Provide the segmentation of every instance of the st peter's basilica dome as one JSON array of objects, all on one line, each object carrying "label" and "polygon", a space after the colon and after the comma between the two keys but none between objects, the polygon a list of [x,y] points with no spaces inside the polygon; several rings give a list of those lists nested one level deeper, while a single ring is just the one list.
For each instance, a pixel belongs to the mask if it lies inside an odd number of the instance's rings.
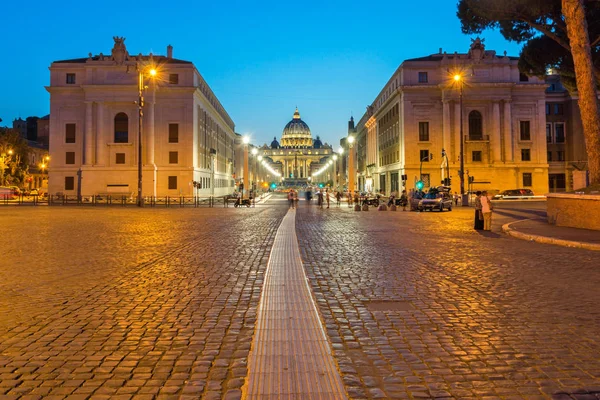
[{"label": "st peter's basilica dome", "polygon": [[285,127],[281,139],[281,147],[286,148],[312,148],[313,142],[311,132],[308,126],[300,117],[298,109],[296,108],[293,118]]}]

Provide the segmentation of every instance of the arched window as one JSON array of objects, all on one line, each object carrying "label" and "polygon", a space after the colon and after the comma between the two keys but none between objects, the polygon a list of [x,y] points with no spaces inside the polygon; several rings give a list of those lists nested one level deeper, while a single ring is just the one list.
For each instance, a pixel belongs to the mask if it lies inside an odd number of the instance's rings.
[{"label": "arched window", "polygon": [[483,138],[482,121],[482,114],[478,111],[474,110],[469,113],[469,139],[474,140],[480,140]]},{"label": "arched window", "polygon": [[128,118],[127,114],[121,112],[116,115],[114,119],[114,143],[128,143]]}]

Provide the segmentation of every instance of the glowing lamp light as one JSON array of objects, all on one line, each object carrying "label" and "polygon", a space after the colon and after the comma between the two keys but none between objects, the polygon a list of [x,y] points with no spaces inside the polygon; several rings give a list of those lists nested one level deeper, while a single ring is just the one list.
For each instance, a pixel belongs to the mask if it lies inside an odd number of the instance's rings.
[{"label": "glowing lamp light", "polygon": [[252,154],[255,155],[258,153],[258,150],[255,148],[252,149]]},{"label": "glowing lamp light", "polygon": [[157,72],[157,70],[153,68],[149,70],[149,72],[150,76],[156,76]]},{"label": "glowing lamp light", "polygon": [[333,160],[336,161],[337,161],[338,157],[337,155],[333,155]]},{"label": "glowing lamp light", "polygon": [[244,136],[243,138],[243,142],[244,144],[248,144],[250,141],[250,140],[249,136]]},{"label": "glowing lamp light", "polygon": [[262,156],[258,156],[258,160],[261,161],[263,160],[263,157]]},{"label": "glowing lamp light", "polygon": [[347,140],[349,144],[353,144],[355,140],[356,139],[352,136],[348,136],[348,139]]},{"label": "glowing lamp light", "polygon": [[457,74],[453,76],[454,80],[458,82],[459,81],[462,79],[461,75]]}]

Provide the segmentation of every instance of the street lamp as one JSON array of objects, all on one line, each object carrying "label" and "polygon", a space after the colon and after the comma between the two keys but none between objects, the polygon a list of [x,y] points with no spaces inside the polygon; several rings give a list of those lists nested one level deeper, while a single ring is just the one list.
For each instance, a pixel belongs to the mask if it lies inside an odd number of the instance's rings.
[{"label": "street lamp", "polygon": [[338,186],[337,169],[337,163],[338,157],[335,153],[332,158],[333,158],[333,167],[334,183],[333,188],[334,186],[335,190],[338,190]]},{"label": "street lamp", "polygon": [[354,156],[353,145],[356,139],[352,135],[348,135],[347,141],[349,146],[348,165],[348,188],[351,195],[354,193],[355,185],[354,178]]},{"label": "street lamp", "polygon": [[142,130],[143,126],[142,122],[143,118],[143,104],[144,106],[143,91],[145,89],[144,80],[145,73],[146,74],[151,77],[155,77],[157,73],[156,69],[151,67],[143,68],[138,63],[137,67],[138,71],[138,138],[138,201],[137,203],[138,207],[143,207],[144,203],[142,195]]},{"label": "street lamp", "polygon": [[460,184],[460,189],[462,206],[468,206],[468,197],[465,192],[464,179],[464,148],[463,125],[463,92],[464,80],[463,76],[459,74],[455,74],[453,78],[455,82],[459,85],[459,100],[460,122],[460,151],[459,155],[460,159],[460,168],[459,172]]},{"label": "street lamp", "polygon": [[250,140],[249,136],[244,136],[243,138],[244,150],[244,156],[243,177],[243,181],[241,185],[241,199],[243,199],[244,195],[245,186],[243,185],[247,185],[249,181],[249,175],[248,166],[249,162],[248,157],[249,159],[248,150],[248,145]]}]

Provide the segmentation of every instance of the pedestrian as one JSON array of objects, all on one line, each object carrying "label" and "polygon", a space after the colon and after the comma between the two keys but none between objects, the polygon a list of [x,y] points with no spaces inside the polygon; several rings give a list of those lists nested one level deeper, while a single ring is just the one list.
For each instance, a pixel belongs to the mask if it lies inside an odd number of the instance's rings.
[{"label": "pedestrian", "polygon": [[477,190],[476,194],[475,203],[475,212],[474,229],[477,230],[482,230],[484,227],[482,208],[482,202],[481,198],[482,192]]},{"label": "pedestrian", "polygon": [[406,190],[403,190],[400,199],[400,204],[402,205],[403,209],[403,211],[406,211],[406,208],[408,204],[408,200],[406,192]]},{"label": "pedestrian", "polygon": [[341,191],[338,190],[336,193],[336,199],[338,208],[341,204],[341,200],[342,196]]},{"label": "pedestrian", "polygon": [[454,202],[455,206],[458,206],[458,203],[459,197],[457,193],[458,192],[455,192],[453,198],[454,196]]},{"label": "pedestrian", "polygon": [[288,191],[288,198],[289,206],[290,208],[294,208],[294,196],[293,189],[290,189],[289,193]]},{"label": "pedestrian", "polygon": [[330,208],[330,198],[329,193],[327,188],[325,192],[325,197],[327,205],[327,208]]},{"label": "pedestrian", "polygon": [[323,208],[323,192],[322,190],[318,190],[317,192],[318,204],[319,208]]},{"label": "pedestrian", "polygon": [[487,195],[487,191],[483,191],[480,200],[482,209],[483,219],[483,230],[491,231],[492,217],[493,206],[492,205],[491,200]]},{"label": "pedestrian", "polygon": [[295,207],[298,207],[299,198],[298,197],[298,192],[296,191],[294,191],[294,203]]}]

